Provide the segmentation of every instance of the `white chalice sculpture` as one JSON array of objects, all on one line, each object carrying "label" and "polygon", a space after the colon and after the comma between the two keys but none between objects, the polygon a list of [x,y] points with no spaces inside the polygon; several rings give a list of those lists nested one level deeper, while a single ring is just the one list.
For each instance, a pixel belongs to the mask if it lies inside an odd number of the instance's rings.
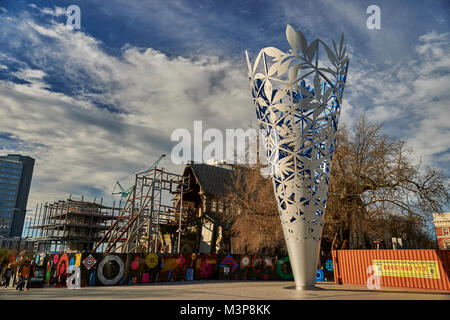
[{"label": "white chalice sculpture", "polygon": [[265,132],[264,145],[271,170],[273,185],[296,288],[301,290],[314,288],[328,191],[330,178],[330,168],[336,144],[336,136],[349,59],[345,54],[346,50],[343,44],[343,33],[338,46],[334,41],[332,49],[322,41],[317,39],[308,44],[302,32],[295,30],[287,24],[286,35],[291,49],[285,52],[273,47],[267,47],[261,50],[252,65],[246,52],[250,82],[259,125]]}]

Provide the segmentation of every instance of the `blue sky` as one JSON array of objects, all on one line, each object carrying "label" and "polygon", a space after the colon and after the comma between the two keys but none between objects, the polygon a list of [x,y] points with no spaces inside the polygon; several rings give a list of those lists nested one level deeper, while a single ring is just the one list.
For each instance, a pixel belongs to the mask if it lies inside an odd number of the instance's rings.
[{"label": "blue sky", "polygon": [[[253,58],[262,47],[272,46],[288,50],[285,29],[287,23],[304,32],[309,41],[319,37],[325,41],[338,38],[343,31],[350,55],[350,65],[341,119],[351,126],[358,117],[365,112],[372,121],[384,121],[386,133],[404,139],[415,151],[415,160],[442,168],[450,175],[450,22],[448,1],[335,1],[143,1],[121,0],[97,1],[44,1],[0,0],[0,149],[2,154],[17,152],[31,155],[37,159],[29,206],[31,210],[39,200],[51,201],[72,195],[111,199],[110,194],[116,180],[137,168],[150,163],[162,153],[171,153],[170,133],[177,128],[193,129],[193,120],[202,120],[204,128],[245,128],[255,120],[244,60],[244,51],[248,50]],[[81,30],[69,30],[65,27],[67,6],[77,4],[81,10]],[[381,9],[381,30],[370,30],[366,27],[367,7],[376,3]],[[182,171],[166,160],[164,167]]]}]

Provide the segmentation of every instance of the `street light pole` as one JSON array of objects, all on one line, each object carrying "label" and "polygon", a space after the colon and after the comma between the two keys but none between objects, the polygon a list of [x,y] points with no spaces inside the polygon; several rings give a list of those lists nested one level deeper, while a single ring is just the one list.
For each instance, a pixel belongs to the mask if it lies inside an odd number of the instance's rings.
[{"label": "street light pole", "polygon": [[[20,247],[22,240],[22,234],[21,232],[18,245],[17,250],[17,257],[19,256],[20,252]],[[15,211],[24,211],[26,215],[27,210],[28,211],[32,211],[31,210],[15,208],[12,209]],[[25,237],[26,240],[29,237]],[[29,228],[28,229],[29,231]],[[22,231],[23,233],[23,230]]]}]

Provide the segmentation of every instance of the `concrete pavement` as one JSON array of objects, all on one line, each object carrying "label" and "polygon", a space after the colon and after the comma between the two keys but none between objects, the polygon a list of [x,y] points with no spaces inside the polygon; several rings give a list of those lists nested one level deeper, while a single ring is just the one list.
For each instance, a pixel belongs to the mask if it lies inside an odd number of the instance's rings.
[{"label": "concrete pavement", "polygon": [[27,300],[51,300],[55,299],[72,300],[125,300],[129,299],[138,300],[160,299],[165,300],[289,300],[418,300],[450,300],[450,293],[440,292],[429,292],[422,290],[394,289],[369,290],[362,286],[340,286],[333,283],[320,283],[316,285],[317,289],[308,291],[297,291],[293,289],[294,282],[284,281],[187,281],[189,282],[157,283],[130,286],[92,287],[86,287],[79,289],[56,288],[52,287],[38,288],[33,288],[29,291],[18,291],[14,288],[0,289],[0,300],[22,299]]}]

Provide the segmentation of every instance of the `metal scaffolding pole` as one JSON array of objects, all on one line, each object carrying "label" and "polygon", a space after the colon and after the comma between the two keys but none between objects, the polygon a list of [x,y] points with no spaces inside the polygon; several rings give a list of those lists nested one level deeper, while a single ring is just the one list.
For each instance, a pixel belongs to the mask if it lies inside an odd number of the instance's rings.
[{"label": "metal scaffolding pole", "polygon": [[152,239],[153,216],[154,208],[155,185],[156,177],[156,170],[154,170],[152,183],[151,188],[152,192],[151,197],[150,207],[150,211],[149,216],[150,214],[150,219],[148,228],[147,241],[147,253],[150,252],[151,245]]},{"label": "metal scaffolding pole", "polygon": [[36,204],[36,210],[35,208],[34,218],[32,223],[30,227],[29,225],[29,229],[31,226],[32,231],[31,229],[31,237],[34,237],[34,227],[36,224],[36,220],[38,213],[37,214],[38,208],[38,204]]},{"label": "metal scaffolding pole", "polygon": [[[145,248],[146,252],[153,252],[152,247],[157,253],[158,247],[160,224],[175,224],[177,216],[177,208],[178,204],[162,205],[163,192],[173,193],[173,184],[179,186],[184,184],[182,176],[177,174],[169,173],[155,167],[155,168],[136,174],[135,183],[120,214],[99,242],[94,246],[94,251],[105,242],[104,252],[136,252]],[[162,208],[167,212],[175,212],[174,216],[164,212],[164,219],[161,215]]]},{"label": "metal scaffolding pole", "polygon": [[[162,197],[162,193],[160,189],[159,191],[159,197],[157,215],[157,221],[155,235],[155,253],[157,253],[158,249],[159,230],[160,218],[161,205]],[[160,174],[160,180],[159,178],[160,187],[162,187],[162,174]],[[164,170],[163,168],[162,170]]]},{"label": "metal scaffolding pole", "polygon": [[180,253],[181,249],[180,247],[181,243],[181,237],[182,229],[181,231],[182,219],[182,215],[183,205],[182,207],[183,199],[183,191],[184,181],[184,177],[182,177],[181,189],[180,196],[180,211],[179,222],[179,226],[178,233],[179,231],[178,238],[178,253]]},{"label": "metal scaffolding pole", "polygon": [[42,203],[40,203],[40,206],[38,220],[37,225],[40,227],[36,227],[36,238],[39,234],[40,237],[42,233],[40,228],[41,224],[41,219],[42,207]]}]

